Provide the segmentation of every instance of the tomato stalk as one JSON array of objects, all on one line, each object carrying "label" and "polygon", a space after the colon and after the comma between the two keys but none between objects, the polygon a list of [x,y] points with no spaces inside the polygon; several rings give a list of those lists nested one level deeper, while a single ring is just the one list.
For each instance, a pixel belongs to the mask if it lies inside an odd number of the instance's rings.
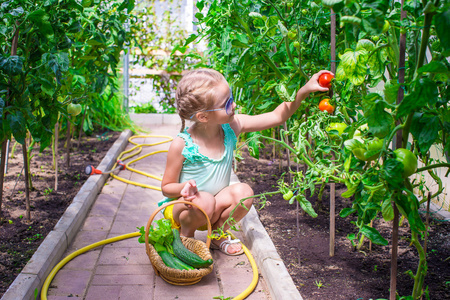
[{"label": "tomato stalk", "polygon": [[412,276],[414,280],[414,286],[413,290],[412,297],[414,300],[419,299],[422,294],[422,289],[424,282],[425,276],[427,272],[427,267],[426,254],[423,247],[422,246],[419,241],[418,234],[418,233],[413,231],[411,232],[412,238],[412,242],[416,248],[418,252],[419,256],[419,264],[415,276]]},{"label": "tomato stalk", "polygon": [[292,54],[289,47],[289,38],[286,36],[284,37],[286,50],[287,51],[288,57],[296,72],[300,71],[299,70],[299,68],[295,62],[292,56]]},{"label": "tomato stalk", "polygon": [[258,51],[257,53],[262,56],[265,61],[266,61],[270,68],[274,71],[276,75],[280,80],[285,81],[286,79],[285,77],[276,66],[273,62],[271,58],[267,56],[267,54],[261,51]]},{"label": "tomato stalk", "polygon": [[[425,13],[424,16],[424,23],[421,42],[417,63],[414,75],[414,80],[418,75],[418,69],[423,66],[424,60],[425,60],[426,52],[427,47],[430,35],[430,29],[432,21],[433,15],[435,13]],[[424,3],[424,8],[426,5],[426,3]],[[427,1],[423,1],[421,2],[425,2]]]}]

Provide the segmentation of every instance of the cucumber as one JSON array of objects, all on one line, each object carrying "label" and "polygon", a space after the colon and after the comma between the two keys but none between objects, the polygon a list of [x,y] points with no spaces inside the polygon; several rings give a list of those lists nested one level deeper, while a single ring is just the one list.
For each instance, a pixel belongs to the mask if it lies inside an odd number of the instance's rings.
[{"label": "cucumber", "polygon": [[181,260],[177,257],[173,255],[172,254],[173,260],[173,262],[178,266],[183,269],[187,270],[191,270],[196,269],[193,266],[189,265]]},{"label": "cucumber", "polygon": [[162,259],[165,265],[171,268],[172,268],[180,270],[192,270],[195,268],[185,263],[178,258],[172,254],[166,251],[160,251],[158,253]]},{"label": "cucumber", "polygon": [[174,258],[172,254],[166,251],[160,251],[158,253],[166,266],[170,268],[179,269],[177,270],[181,270],[184,268],[182,268],[175,263],[173,258]]},{"label": "cucumber", "polygon": [[172,229],[173,233],[174,239],[172,244],[175,256],[187,264],[196,268],[203,268],[207,267],[213,263],[212,259],[204,260],[194,253],[185,247],[181,240],[179,232],[177,229]]}]

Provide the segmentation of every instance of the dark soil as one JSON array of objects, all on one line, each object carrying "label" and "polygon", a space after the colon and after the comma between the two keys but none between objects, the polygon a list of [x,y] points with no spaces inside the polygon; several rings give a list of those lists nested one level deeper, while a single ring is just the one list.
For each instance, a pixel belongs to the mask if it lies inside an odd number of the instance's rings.
[{"label": "dark soil", "polygon": [[[295,203],[291,205],[279,194],[268,198],[265,207],[258,212],[261,220],[277,249],[304,300],[344,299],[361,300],[389,298],[391,247],[374,245],[369,249],[369,243],[359,252],[354,249],[346,236],[350,233],[357,233],[351,217],[343,219],[338,215],[342,208],[351,207],[351,200],[338,196],[347,189],[342,185],[336,185],[336,231],[335,256],[329,257],[329,186],[327,186],[323,198],[322,209],[318,209],[317,194],[309,198],[318,214],[317,219],[298,211]],[[450,224],[432,219],[428,242],[428,271],[424,286],[428,287],[429,299],[450,299]],[[277,190],[277,181],[287,169],[286,163],[280,169],[279,160],[273,160],[271,151],[268,146],[258,161],[245,152],[241,154],[245,159],[239,163],[236,172],[241,182],[246,182],[253,187],[255,194]],[[413,280],[405,272],[412,270],[415,274],[418,262],[418,256],[414,247],[409,245],[410,232],[405,221],[400,228],[397,289],[399,296],[412,295]],[[381,219],[375,220],[374,225],[387,240],[391,240],[392,222],[386,222]]]},{"label": "dark soil", "polygon": [[[84,171],[86,165],[97,166],[119,136],[120,132],[104,132],[81,138],[80,149],[76,149],[77,141],[72,141],[72,149],[70,153],[70,167],[66,169],[64,141],[60,140],[58,153],[59,162],[58,188],[55,192],[55,178],[52,166],[52,155],[50,147],[39,154],[38,147],[32,151],[33,156],[31,160],[31,172],[33,189],[30,193],[31,220],[26,220],[25,187],[23,165],[22,146],[18,144],[14,153],[14,158],[9,157],[7,172],[4,179],[2,213],[0,220],[0,298],[23,268],[47,235],[54,227],[88,177]],[[10,146],[10,151],[12,148],[13,141]]]}]

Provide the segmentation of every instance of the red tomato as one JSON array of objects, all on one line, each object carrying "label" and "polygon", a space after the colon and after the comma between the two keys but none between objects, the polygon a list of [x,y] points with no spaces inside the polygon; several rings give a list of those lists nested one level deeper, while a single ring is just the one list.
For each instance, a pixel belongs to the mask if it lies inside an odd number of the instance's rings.
[{"label": "red tomato", "polygon": [[323,87],[330,88],[331,86],[331,82],[334,77],[332,74],[328,73],[323,73],[325,74],[320,75],[318,81],[319,79],[319,85]]},{"label": "red tomato", "polygon": [[330,99],[326,98],[322,100],[321,100],[319,104],[319,108],[321,111],[325,111],[325,110],[330,114],[332,114],[333,113],[335,109],[334,106],[329,103]]}]

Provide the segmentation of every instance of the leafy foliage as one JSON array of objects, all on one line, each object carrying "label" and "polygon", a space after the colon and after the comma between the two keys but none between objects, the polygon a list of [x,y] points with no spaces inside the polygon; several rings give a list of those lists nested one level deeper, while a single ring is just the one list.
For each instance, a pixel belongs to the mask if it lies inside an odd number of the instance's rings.
[{"label": "leafy foliage", "polygon": [[[427,171],[440,187],[431,197],[438,197],[442,192],[442,181],[434,172],[437,167],[450,168],[449,162],[432,160],[429,149],[435,149],[448,160],[450,119],[449,100],[449,44],[448,31],[450,4],[446,1],[405,1],[403,8],[400,2],[384,0],[347,1],[339,0],[305,1],[272,1],[268,0],[244,1],[227,0],[223,1],[206,0],[197,2],[199,34],[190,37],[185,44],[208,38],[210,66],[224,73],[237,96],[236,101],[242,113],[258,114],[273,110],[281,101],[291,101],[291,96],[312,74],[321,69],[329,69],[332,63],[337,63],[336,79],[333,83],[332,103],[337,106],[334,115],[318,112],[317,101],[330,95],[316,94],[305,100],[299,110],[288,123],[289,132],[280,131],[280,140],[260,133],[249,135],[249,146],[257,157],[258,138],[273,141],[293,152],[298,161],[308,166],[306,173],[291,171],[294,179],[288,187],[282,180],[278,191],[284,194],[288,189],[302,195],[308,188],[313,195],[317,190],[314,186],[331,181],[344,183],[348,189],[342,196],[354,199],[352,206],[341,212],[342,218],[356,213],[358,233],[351,238],[366,237],[376,244],[387,245],[386,241],[376,229],[368,225],[380,213],[387,222],[393,219],[394,204],[411,226],[413,243],[422,258],[415,277],[412,299],[419,299],[427,266],[417,234],[425,229],[418,212],[420,202],[414,194],[416,186],[423,193],[428,189],[421,178],[402,178],[405,166],[395,159],[394,149],[398,147],[411,150],[423,164],[416,173]],[[330,16],[336,16],[336,50],[338,61],[330,61]],[[343,122],[348,125],[340,136],[326,130],[330,123]],[[364,154],[374,159],[360,160],[354,153],[356,147],[364,150]],[[375,137],[382,141],[382,149],[371,150],[370,146]],[[296,196],[302,207],[311,215],[311,208],[303,202],[303,198]],[[397,144],[391,143],[397,135]]]},{"label": "leafy foliage", "polygon": [[34,139],[40,143],[41,150],[49,146],[53,135],[54,126],[60,114],[67,117],[67,103],[80,103],[86,108],[103,95],[108,86],[116,93],[117,68],[121,51],[127,35],[124,26],[127,19],[126,10],[131,11],[135,1],[84,1],[80,3],[74,0],[51,0],[37,3],[23,0],[3,2],[0,8],[0,16],[4,21],[0,26],[0,68],[0,96],[4,102],[0,132],[0,140],[10,139],[11,134],[22,144],[28,130]]}]

